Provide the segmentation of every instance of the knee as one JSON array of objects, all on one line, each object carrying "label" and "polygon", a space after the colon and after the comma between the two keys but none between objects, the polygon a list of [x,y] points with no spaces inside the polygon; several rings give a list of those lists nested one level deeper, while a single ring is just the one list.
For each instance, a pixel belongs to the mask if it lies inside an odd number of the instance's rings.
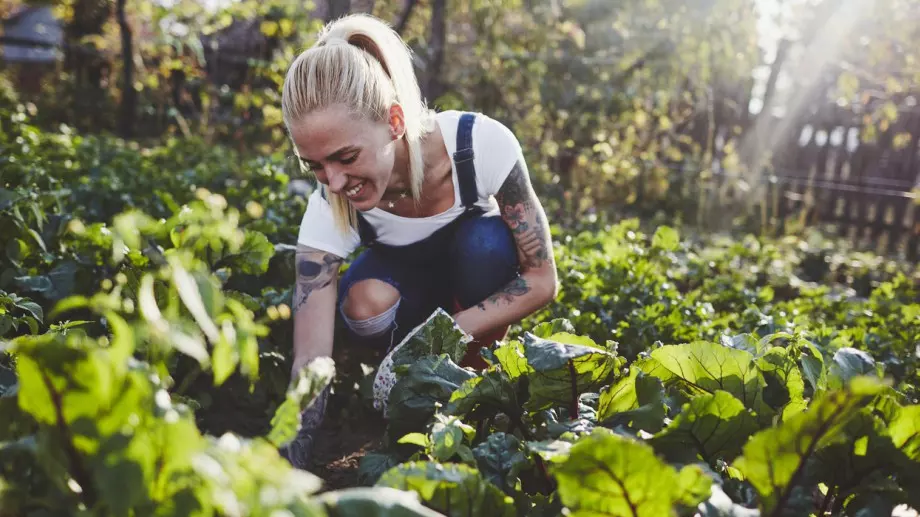
[{"label": "knee", "polygon": [[346,293],[341,305],[344,316],[351,320],[362,321],[374,318],[390,311],[400,301],[400,294],[394,287],[380,280],[372,279],[365,279],[357,282],[350,287]]}]

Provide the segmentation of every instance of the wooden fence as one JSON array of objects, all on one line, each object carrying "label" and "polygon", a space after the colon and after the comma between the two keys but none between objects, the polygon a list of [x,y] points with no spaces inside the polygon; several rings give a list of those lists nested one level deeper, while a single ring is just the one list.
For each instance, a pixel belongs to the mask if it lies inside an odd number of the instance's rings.
[{"label": "wooden fence", "polygon": [[767,185],[765,203],[767,216],[778,233],[784,231],[792,220],[811,226],[831,226],[838,236],[850,239],[858,247],[899,254],[914,262],[920,255],[920,207],[915,189],[920,186],[918,144],[920,137],[920,109],[910,105],[901,110],[895,122],[871,141],[859,141],[864,114],[854,113],[831,105],[819,110],[815,116],[803,116],[788,128],[788,137],[774,154],[771,165],[762,174]]}]

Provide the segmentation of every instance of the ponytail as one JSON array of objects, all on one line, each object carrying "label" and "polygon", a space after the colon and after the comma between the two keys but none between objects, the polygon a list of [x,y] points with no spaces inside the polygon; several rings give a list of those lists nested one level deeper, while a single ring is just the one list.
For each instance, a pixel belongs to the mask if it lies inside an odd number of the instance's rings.
[{"label": "ponytail", "polygon": [[[425,103],[413,68],[411,50],[394,30],[381,20],[366,14],[352,14],[334,21],[324,27],[315,45],[298,56],[288,70],[282,93],[282,111],[284,122],[290,133],[292,125],[311,112],[336,104],[344,104],[354,111],[377,121],[385,121],[392,104],[397,103],[402,107],[405,120],[405,137],[408,149],[410,186],[413,198],[418,202],[424,180],[424,166],[421,139],[434,128],[434,115]],[[357,213],[344,197],[332,193],[321,185],[332,208],[337,227],[341,230],[357,227]]]}]

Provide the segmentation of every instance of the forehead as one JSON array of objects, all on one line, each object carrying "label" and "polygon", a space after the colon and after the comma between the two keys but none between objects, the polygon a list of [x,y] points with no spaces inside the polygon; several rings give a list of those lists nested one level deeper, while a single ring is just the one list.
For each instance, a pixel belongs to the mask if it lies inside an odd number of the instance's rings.
[{"label": "forehead", "polygon": [[320,161],[344,147],[351,146],[362,147],[368,145],[374,137],[379,125],[365,118],[356,116],[350,113],[344,108],[336,106],[310,113],[301,119],[298,123],[292,124],[291,131],[291,136],[301,158],[313,161]]}]

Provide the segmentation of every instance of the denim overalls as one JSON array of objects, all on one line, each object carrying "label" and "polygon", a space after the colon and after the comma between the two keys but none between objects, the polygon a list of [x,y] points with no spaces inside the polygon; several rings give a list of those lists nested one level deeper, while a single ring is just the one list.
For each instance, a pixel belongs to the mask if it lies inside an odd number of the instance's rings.
[{"label": "denim overalls", "polygon": [[421,323],[439,307],[452,314],[480,303],[503,287],[520,273],[516,245],[510,230],[499,214],[486,214],[476,203],[478,197],[473,158],[472,133],[475,117],[474,113],[464,113],[459,120],[456,151],[453,156],[458,178],[461,201],[466,210],[456,219],[426,238],[405,246],[386,245],[378,241],[373,227],[358,213],[358,229],[362,244],[367,248],[348,268],[340,283],[338,309],[341,313],[342,303],[351,286],[362,280],[375,279],[386,282],[398,290],[401,297],[394,324],[385,332],[372,337],[358,336],[346,325],[349,341],[367,345],[377,350],[387,352],[401,341],[407,333]]}]

